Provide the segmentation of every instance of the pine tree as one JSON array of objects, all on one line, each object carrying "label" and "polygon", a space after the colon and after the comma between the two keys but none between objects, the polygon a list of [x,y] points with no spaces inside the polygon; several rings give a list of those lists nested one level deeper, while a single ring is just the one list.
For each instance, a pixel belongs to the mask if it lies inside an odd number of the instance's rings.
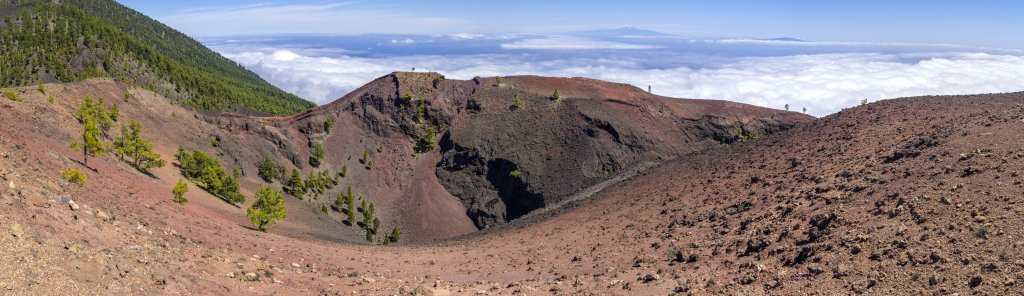
[{"label": "pine tree", "polygon": [[315,167],[319,167],[321,163],[325,156],[325,150],[322,144],[316,143],[314,146],[314,150],[312,154],[309,158],[309,162],[311,166]]},{"label": "pine tree", "polygon": [[336,198],[333,206],[336,210],[341,211],[345,206],[345,198],[344,193],[339,193]]},{"label": "pine tree", "polygon": [[153,144],[149,141],[141,136],[141,125],[133,119],[128,126],[122,127],[121,135],[115,139],[113,146],[118,157],[127,162],[136,169],[145,172],[150,168],[165,166],[165,161],[160,159],[160,155],[152,152]]},{"label": "pine tree", "polygon": [[349,223],[350,224],[354,225],[356,222],[356,214],[355,216],[356,211],[354,202],[354,198],[351,194],[350,190],[346,200],[347,206],[347,219]]},{"label": "pine tree", "polygon": [[[83,165],[88,166],[88,157],[98,157],[106,152],[104,145],[100,140],[100,131],[93,121],[91,115],[85,114],[83,120],[83,131],[81,135],[82,139],[81,146],[83,154]],[[75,146],[74,142],[71,146]]]},{"label": "pine tree", "polygon": [[177,203],[185,203],[189,200],[183,196],[188,190],[188,186],[183,180],[179,180],[175,186],[174,186],[172,191],[173,195],[173,201]]},{"label": "pine tree", "polygon": [[275,163],[268,157],[264,155],[263,161],[259,165],[258,170],[258,174],[264,181],[269,183],[273,181],[273,179],[277,177],[279,172]]},{"label": "pine tree", "polygon": [[399,230],[396,226],[387,237],[387,241],[391,243],[393,243],[397,242],[400,238],[401,234],[401,230]]},{"label": "pine tree", "polygon": [[99,98],[99,102],[94,102],[91,97],[87,96],[86,97],[75,114],[80,123],[84,123],[86,116],[89,116],[93,120],[95,125],[101,129],[103,135],[106,135],[116,120],[119,113],[117,108],[112,106],[110,110],[105,110],[103,98]]},{"label": "pine tree", "polygon": [[118,121],[119,113],[119,106],[116,104],[112,104],[108,111],[107,112],[109,117],[113,122],[117,122]]},{"label": "pine tree", "polygon": [[305,180],[304,187],[306,189],[305,192],[311,192],[316,193],[318,187],[316,182],[315,177],[312,171],[310,171]]},{"label": "pine tree", "polygon": [[257,193],[255,202],[247,209],[247,213],[250,218],[253,225],[260,231],[265,231],[268,227],[287,217],[283,199],[280,192],[278,192],[271,187],[266,185],[261,185],[260,189]]},{"label": "pine tree", "polygon": [[374,215],[375,210],[373,204],[371,203],[368,208],[365,207],[366,203],[364,199],[363,204],[363,227],[369,231],[372,231]]},{"label": "pine tree", "polygon": [[291,176],[288,181],[289,193],[294,196],[299,197],[304,194],[305,189],[303,187],[303,182],[299,174],[298,170],[293,168]]}]

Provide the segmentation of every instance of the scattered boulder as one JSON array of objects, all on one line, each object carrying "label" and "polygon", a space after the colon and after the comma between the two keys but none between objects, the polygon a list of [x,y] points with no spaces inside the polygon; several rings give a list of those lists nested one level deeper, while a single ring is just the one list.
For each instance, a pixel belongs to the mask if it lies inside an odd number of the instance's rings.
[{"label": "scattered boulder", "polygon": [[971,277],[968,283],[969,287],[973,289],[974,288],[975,288],[982,284],[983,280],[981,276],[975,276]]},{"label": "scattered boulder", "polygon": [[103,221],[108,221],[112,220],[112,216],[108,213],[104,211],[100,210],[98,210],[94,212],[95,217],[96,217],[102,220]]},{"label": "scattered boulder", "polygon": [[25,232],[23,228],[20,224],[14,223],[11,227],[11,233],[14,237],[19,238],[25,235]]},{"label": "scattered boulder", "polygon": [[655,274],[651,273],[653,274],[648,274],[641,277],[641,281],[645,283],[648,283],[654,281],[660,280],[660,276],[657,274]]}]

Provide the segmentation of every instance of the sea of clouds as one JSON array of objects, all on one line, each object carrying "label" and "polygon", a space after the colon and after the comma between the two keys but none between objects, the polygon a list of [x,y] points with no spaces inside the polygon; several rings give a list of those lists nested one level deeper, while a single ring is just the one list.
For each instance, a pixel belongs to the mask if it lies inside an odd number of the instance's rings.
[{"label": "sea of clouds", "polygon": [[[968,94],[1023,91],[1024,87],[1024,57],[1011,54],[994,54],[962,52],[884,53],[861,52],[851,53],[820,53],[754,57],[722,57],[653,51],[651,46],[609,43],[560,37],[548,42],[541,40],[518,40],[502,44],[502,50],[478,54],[408,54],[379,56],[360,54],[346,54],[344,50],[318,48],[249,46],[213,46],[222,54],[257,73],[276,86],[321,104],[334,100],[378,77],[394,71],[435,71],[455,79],[469,79],[476,76],[540,75],[569,77],[578,76],[628,83],[644,89],[650,86],[655,94],[683,98],[722,99],[781,109],[788,104],[793,111],[806,108],[809,114],[823,116],[857,104],[864,99],[872,101],[908,96]],[[414,43],[401,38],[400,43]]]}]

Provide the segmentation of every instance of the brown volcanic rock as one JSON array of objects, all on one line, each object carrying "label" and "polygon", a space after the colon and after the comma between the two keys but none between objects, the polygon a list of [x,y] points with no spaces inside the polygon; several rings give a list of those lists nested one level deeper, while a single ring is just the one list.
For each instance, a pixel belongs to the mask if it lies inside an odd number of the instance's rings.
[{"label": "brown volcanic rock", "polygon": [[[336,170],[344,163],[351,169],[363,166],[350,159],[368,151],[381,170],[359,171],[352,179],[359,184],[358,195],[372,194],[375,201],[417,240],[449,237],[473,231],[463,221],[469,217],[480,228],[497,225],[547,205],[559,203],[571,194],[616,176],[622,171],[635,166],[648,166],[691,152],[738,141],[741,128],[745,136],[767,135],[810,120],[810,116],[722,101],[672,99],[655,96],[628,85],[581,78],[554,78],[530,76],[505,77],[499,86],[494,79],[448,80],[436,73],[415,73],[397,72],[379,78],[334,102],[288,118],[255,119],[234,116],[236,126],[253,126],[259,120],[264,127],[255,131],[278,147],[280,153],[301,169],[315,143],[324,143],[328,151],[327,163]],[[413,154],[414,143],[429,127],[435,127],[440,139],[441,162]],[[329,135],[322,127],[327,118],[335,119],[339,128]],[[440,224],[413,221],[434,221],[440,217],[451,222],[447,231],[436,228]],[[512,110],[516,95],[526,104],[522,110]],[[452,194],[459,199],[466,209],[451,207]],[[556,101],[550,97],[557,87],[563,97]],[[439,205],[435,212],[428,212],[421,205]],[[428,185],[438,178],[444,190]],[[376,143],[384,143],[386,151],[376,151]],[[438,217],[420,217],[412,212]],[[518,169],[520,177],[509,176]],[[461,217],[456,224],[451,217]]]},{"label": "brown volcanic rock", "polygon": [[[737,141],[739,129],[753,138],[786,129],[812,118],[803,115],[722,101],[682,100],[655,96],[632,86],[581,78],[550,78],[530,76],[504,77],[500,86],[495,79],[475,79],[477,86],[468,100],[476,106],[458,119],[441,141],[441,151],[444,157],[436,173],[450,191],[461,198],[477,226],[482,228],[501,224],[547,205],[557,204],[574,193],[611,178],[632,167],[661,162],[685,154]],[[512,106],[516,96],[524,103],[523,109],[517,110]],[[551,98],[556,88],[560,94],[560,100]]]}]

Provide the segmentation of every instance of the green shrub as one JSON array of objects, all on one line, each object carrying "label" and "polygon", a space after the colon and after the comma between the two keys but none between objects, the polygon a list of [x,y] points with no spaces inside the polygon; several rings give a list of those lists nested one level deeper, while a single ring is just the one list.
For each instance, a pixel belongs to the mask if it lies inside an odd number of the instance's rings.
[{"label": "green shrub", "polygon": [[417,105],[415,115],[415,119],[414,117],[415,122],[422,122],[425,118],[426,111],[425,100],[421,99],[422,100],[417,100]]},{"label": "green shrub", "polygon": [[172,190],[173,197],[173,201],[180,204],[187,203],[188,199],[183,196],[188,190],[188,186],[183,180],[179,180]]},{"label": "green shrub", "polygon": [[5,91],[4,94],[4,96],[8,98],[9,100],[19,102],[17,101],[21,101],[21,100],[14,92],[10,91]]},{"label": "green shrub", "polygon": [[436,148],[436,140],[437,134],[436,129],[432,126],[428,126],[423,133],[417,143],[415,147],[416,152],[421,153],[428,152]]},{"label": "green shrub", "polygon": [[60,172],[62,178],[71,183],[82,185],[85,185],[87,180],[87,176],[79,170],[75,169],[66,169]]},{"label": "green shrub", "polygon": [[515,95],[514,97],[514,101],[512,106],[512,110],[520,110],[524,108],[524,104],[522,100],[520,99],[518,95]]},{"label": "green shrub", "polygon": [[555,89],[551,98],[552,101],[556,101],[560,99],[560,94],[558,90],[559,89]]},{"label": "green shrub", "polygon": [[988,227],[984,226],[979,226],[981,227],[974,228],[973,232],[974,236],[978,238],[984,239],[988,236],[989,231]]},{"label": "green shrub", "polygon": [[327,118],[324,123],[324,129],[326,133],[330,134],[333,128],[334,122],[334,121],[333,117],[327,117]]}]

